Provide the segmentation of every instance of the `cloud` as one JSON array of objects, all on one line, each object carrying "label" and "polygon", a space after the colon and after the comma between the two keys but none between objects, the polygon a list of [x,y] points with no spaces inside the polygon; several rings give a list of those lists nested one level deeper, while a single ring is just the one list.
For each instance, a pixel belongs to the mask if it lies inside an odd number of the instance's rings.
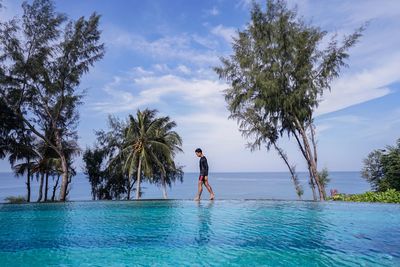
[{"label": "cloud", "polygon": [[348,74],[335,81],[332,85],[332,92],[325,92],[325,96],[316,112],[316,116],[323,114],[329,113],[371,100],[377,98],[382,97],[389,94],[392,91],[387,87],[396,82],[400,81],[400,54],[392,56],[392,60],[383,65],[368,69],[355,73]]},{"label": "cloud", "polygon": [[400,2],[396,0],[388,0],[383,2],[385,3],[379,4],[373,0],[359,0],[357,4],[356,0],[351,2],[345,1],[339,6],[341,6],[340,11],[348,13],[347,20],[350,25],[357,25],[363,23],[368,20],[372,20],[384,18],[387,19],[391,19],[393,18],[397,20],[400,15]]},{"label": "cloud", "polygon": [[[121,48],[136,52],[142,54],[146,54],[153,59],[162,60],[175,60],[183,62],[188,62],[200,65],[213,65],[217,63],[219,54],[215,49],[209,49],[217,47],[218,43],[211,39],[195,34],[191,35],[183,33],[175,36],[164,36],[154,40],[147,39],[143,36],[110,27],[105,32],[105,42],[116,49]],[[196,48],[194,44],[200,44],[202,48]]]},{"label": "cloud", "polygon": [[[358,115],[342,115],[319,119],[316,122],[317,126],[316,128],[318,137],[322,139],[324,138],[323,134],[329,130],[334,135],[339,134],[347,136],[347,139],[357,142],[360,140],[377,141],[380,143],[388,137],[393,136],[397,138],[396,134],[400,128],[400,109],[395,109],[382,116],[371,115],[367,117]],[[352,134],[356,131],[356,135]]]},{"label": "cloud", "polygon": [[204,11],[205,15],[210,16],[215,16],[219,15],[219,11],[217,7],[215,6],[211,7],[213,8]]},{"label": "cloud", "polygon": [[186,66],[181,64],[181,66],[180,64],[177,68],[177,70],[184,74],[190,74],[191,72],[191,70]]},{"label": "cloud", "polygon": [[197,34],[192,34],[191,37],[192,37],[194,42],[195,42],[206,48],[211,49],[216,49],[218,46],[218,41],[215,40],[215,38],[212,38],[201,36]]},{"label": "cloud", "polygon": [[[238,0],[236,4],[235,5],[236,8],[246,9],[246,10],[250,8],[252,4],[253,0]],[[256,2],[258,2],[257,0]]]},{"label": "cloud", "polygon": [[[214,171],[224,171],[228,165],[231,171],[248,170],[264,170],[268,168],[275,170],[282,168],[280,161],[273,161],[277,156],[273,153],[268,155],[263,152],[252,153],[244,148],[247,141],[241,137],[236,121],[228,119],[229,113],[225,106],[225,102],[222,91],[226,88],[226,85],[217,80],[214,74],[213,79],[194,77],[184,77],[178,73],[178,69],[183,66],[178,66],[174,74],[157,73],[156,69],[148,70],[139,67],[133,68],[129,75],[115,76],[113,80],[103,88],[107,96],[107,100],[90,105],[92,109],[103,113],[117,113],[135,110],[139,108],[145,108],[155,104],[162,114],[170,115],[176,121],[178,126],[177,130],[183,138],[183,149],[185,153],[177,155],[177,162],[184,165],[186,170],[197,170],[197,161],[188,158],[189,153],[199,146],[203,148],[209,156]],[[241,157],[231,157],[226,155],[233,155],[241,150]],[[172,68],[165,65],[160,65],[160,71]],[[252,163],[243,165],[243,157]],[[146,75],[138,75],[137,71],[151,74]],[[191,75],[197,75],[198,70]]]},{"label": "cloud", "polygon": [[[147,71],[140,67],[134,69],[130,75],[122,76],[115,76],[112,82],[105,85],[103,89],[107,96],[108,101],[99,101],[92,104],[92,108],[97,111],[108,113],[115,113],[132,110],[152,104],[160,103],[164,97],[169,97],[173,95],[177,101],[182,100],[187,106],[210,106],[219,110],[224,106],[224,100],[222,95],[222,91],[226,86],[219,81],[199,78],[187,78],[173,74],[166,74],[156,75],[151,71]],[[190,69],[183,65],[179,65],[175,70],[185,75],[191,73]],[[164,70],[169,67],[164,66]]]},{"label": "cloud", "polygon": [[232,38],[238,35],[235,28],[231,27],[227,27],[220,24],[220,25],[217,26],[211,29],[211,33],[222,38],[228,43],[230,44],[232,42]]},{"label": "cloud", "polygon": [[341,115],[339,116],[325,118],[318,120],[317,119],[316,126],[317,124],[316,130],[317,136],[319,136],[324,132],[331,129],[335,128],[335,126],[340,125],[344,125],[349,124],[354,126],[355,125],[367,125],[371,122],[365,118],[360,116],[354,115]]}]

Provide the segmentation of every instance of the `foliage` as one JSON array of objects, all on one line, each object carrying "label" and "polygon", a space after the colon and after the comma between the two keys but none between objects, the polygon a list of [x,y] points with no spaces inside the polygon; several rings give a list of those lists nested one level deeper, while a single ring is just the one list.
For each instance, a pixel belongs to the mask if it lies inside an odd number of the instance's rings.
[{"label": "foliage", "polygon": [[123,162],[121,161],[113,160],[120,151],[122,146],[124,130],[127,126],[127,123],[120,121],[113,117],[109,117],[108,121],[109,131],[107,132],[102,130],[96,132],[97,138],[97,144],[92,148],[87,148],[82,156],[85,163],[84,168],[84,172],[88,178],[92,188],[92,196],[93,200],[98,199],[121,199],[127,192],[129,186],[128,183],[128,176],[123,170]]},{"label": "foliage", "polygon": [[[120,121],[112,117],[109,118],[109,126],[110,130],[108,132],[102,131],[97,132],[97,142],[93,149],[87,148],[83,157],[85,164],[84,171],[88,178],[92,186],[92,193],[93,199],[119,199],[123,197],[130,199],[130,194],[131,190],[136,190],[136,198],[139,198],[142,192],[140,186],[141,180],[144,179],[151,183],[162,185],[164,189],[176,181],[182,181],[183,177],[183,172],[181,167],[175,165],[174,158],[176,152],[180,152],[182,143],[180,136],[173,130],[176,126],[175,122],[171,121],[169,117],[156,117],[157,111],[146,109],[142,111],[138,110],[136,116],[129,115],[128,121]],[[136,189],[132,189],[134,184],[136,184]]]},{"label": "foliage", "polygon": [[4,100],[5,99],[0,98],[0,159],[5,158],[7,154],[11,152],[11,148],[18,142],[19,142],[18,137],[22,136],[24,132],[23,125],[22,123],[13,112],[7,105]]},{"label": "foliage", "polygon": [[[324,187],[326,187],[330,181],[328,169],[327,168],[323,168],[322,171],[319,172],[319,176],[320,182]],[[326,194],[324,197],[326,198]],[[324,192],[325,194],[325,191]]]},{"label": "foliage", "polygon": [[164,177],[166,175],[165,164],[173,165],[173,157],[176,150],[180,150],[180,146],[182,142],[180,136],[172,130],[177,124],[171,121],[169,117],[156,117],[158,110],[152,110],[146,109],[143,111],[137,110],[136,117],[129,115],[129,121],[128,126],[125,131],[123,146],[121,152],[118,157],[123,158],[124,164],[124,170],[127,172],[130,179],[135,171],[137,175],[136,182],[136,199],[140,199],[140,189],[141,177],[153,177],[156,167]]},{"label": "foliage", "polygon": [[[63,14],[56,12],[52,0],[35,0],[30,4],[26,2],[22,3],[23,13],[21,20],[15,18],[11,20],[0,24],[0,95],[7,109],[22,123],[25,130],[44,142],[56,152],[60,160],[62,172],[62,180],[60,190],[60,200],[65,201],[68,191],[67,187],[71,177],[68,171],[72,157],[68,158],[65,152],[72,147],[76,147],[77,139],[76,127],[79,120],[78,107],[82,101],[83,93],[78,90],[82,76],[89,71],[90,67],[104,55],[104,46],[100,41],[100,32],[98,28],[100,16],[95,13],[87,19],[82,17],[75,21],[70,20]],[[74,156],[74,152],[68,155]]]},{"label": "foliage", "polygon": [[317,170],[317,152],[315,139],[315,127],[313,123],[313,115],[325,91],[330,89],[331,81],[338,76],[341,68],[346,65],[345,60],[349,57],[348,50],[354,45],[361,35],[362,27],[344,39],[340,46],[335,35],[325,48],[322,44],[327,33],[319,28],[308,25],[301,20],[294,11],[287,8],[285,1],[279,0],[267,0],[265,13],[258,4],[254,3],[251,13],[251,21],[244,30],[238,32],[238,36],[232,43],[233,53],[230,57],[221,58],[222,66],[215,68],[216,73],[228,82],[230,86],[225,92],[225,98],[232,118],[237,120],[243,136],[253,140],[251,148],[259,148],[263,144],[268,149],[276,144],[280,137],[286,134],[290,137],[294,137],[309,167],[311,183],[318,186],[320,199],[324,199],[325,189],[319,178]]},{"label": "foliage", "polygon": [[363,177],[369,182],[371,186],[374,191],[378,191],[379,189],[379,185],[384,176],[383,174],[383,170],[381,161],[382,155],[383,154],[381,150],[374,150],[369,154],[367,158],[364,159],[364,166],[361,172],[362,176]]},{"label": "foliage", "polygon": [[104,175],[104,171],[102,167],[104,158],[106,154],[104,150],[96,148],[93,149],[87,148],[83,154],[83,160],[85,163],[84,173],[88,178],[91,185],[91,194],[94,201],[96,197],[100,198],[99,193],[101,191],[100,188]]},{"label": "foliage", "polygon": [[400,192],[393,189],[390,189],[385,191],[379,192],[366,192],[362,194],[355,194],[351,195],[341,194],[337,194],[331,197],[330,199],[336,201],[341,201],[362,202],[374,202],[395,203],[400,203]]},{"label": "foliage", "polygon": [[394,189],[400,192],[400,138],[395,146],[387,146],[385,150],[380,149],[372,151],[364,161],[364,166],[361,173],[364,178],[369,182],[371,186],[374,191],[385,191],[389,189]]},{"label": "foliage", "polygon": [[8,203],[16,204],[20,204],[25,203],[27,202],[25,198],[26,197],[20,196],[9,196],[4,199],[7,201],[8,201]]}]

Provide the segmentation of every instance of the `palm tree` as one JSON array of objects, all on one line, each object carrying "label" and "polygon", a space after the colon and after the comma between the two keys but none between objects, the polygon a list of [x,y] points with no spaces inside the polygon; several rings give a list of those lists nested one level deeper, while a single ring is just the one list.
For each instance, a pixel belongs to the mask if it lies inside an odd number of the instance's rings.
[{"label": "palm tree", "polygon": [[[19,136],[19,140],[13,140],[10,145],[9,150],[9,161],[16,176],[19,176],[27,174],[26,184],[27,188],[27,196],[26,201],[30,203],[31,191],[30,182],[32,175],[33,162],[37,157],[37,153],[35,149],[32,136],[25,133]],[[23,160],[25,162],[19,162]]]},{"label": "palm tree", "polygon": [[12,167],[16,176],[21,176],[27,174],[26,182],[27,190],[27,196],[26,201],[29,202],[30,202],[31,191],[30,182],[32,175],[33,162],[30,160],[33,158],[27,157],[26,160],[26,162],[24,162],[17,164],[13,164]]},{"label": "palm tree", "polygon": [[[157,110],[152,110],[146,109],[143,111],[137,110],[136,118],[131,115],[129,117],[129,124],[125,131],[125,138],[121,153],[124,159],[124,170],[128,172],[129,181],[127,198],[130,199],[131,183],[131,177],[136,171],[136,199],[140,199],[140,187],[142,174],[146,177],[150,177],[153,175],[154,165],[162,169],[163,169],[163,165],[160,159],[160,154],[165,158],[167,162],[171,162],[172,153],[171,148],[172,141],[167,139],[166,139],[164,135],[168,136],[165,132],[169,127],[173,126],[174,122],[170,122],[168,117],[156,118]],[[174,135],[172,131],[170,135]],[[171,144],[167,142],[171,141]]]}]

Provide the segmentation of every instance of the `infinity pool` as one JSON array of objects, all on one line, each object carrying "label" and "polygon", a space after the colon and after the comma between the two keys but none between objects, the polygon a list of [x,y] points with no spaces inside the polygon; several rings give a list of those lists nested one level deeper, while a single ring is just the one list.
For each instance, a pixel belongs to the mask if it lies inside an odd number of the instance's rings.
[{"label": "infinity pool", "polygon": [[107,202],[78,202],[47,204],[13,205],[0,204],[0,266],[7,266],[155,266],[370,266],[400,266],[400,205],[380,204],[334,203],[324,203],[285,201],[264,201],[263,200],[199,202],[177,200],[173,201]]}]

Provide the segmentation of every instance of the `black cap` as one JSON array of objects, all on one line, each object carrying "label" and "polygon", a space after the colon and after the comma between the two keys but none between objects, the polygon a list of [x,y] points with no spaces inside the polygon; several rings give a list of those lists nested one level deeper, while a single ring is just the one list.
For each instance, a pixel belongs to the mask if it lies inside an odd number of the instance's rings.
[{"label": "black cap", "polygon": [[197,153],[202,153],[202,150],[199,148],[198,148],[194,151]]}]

